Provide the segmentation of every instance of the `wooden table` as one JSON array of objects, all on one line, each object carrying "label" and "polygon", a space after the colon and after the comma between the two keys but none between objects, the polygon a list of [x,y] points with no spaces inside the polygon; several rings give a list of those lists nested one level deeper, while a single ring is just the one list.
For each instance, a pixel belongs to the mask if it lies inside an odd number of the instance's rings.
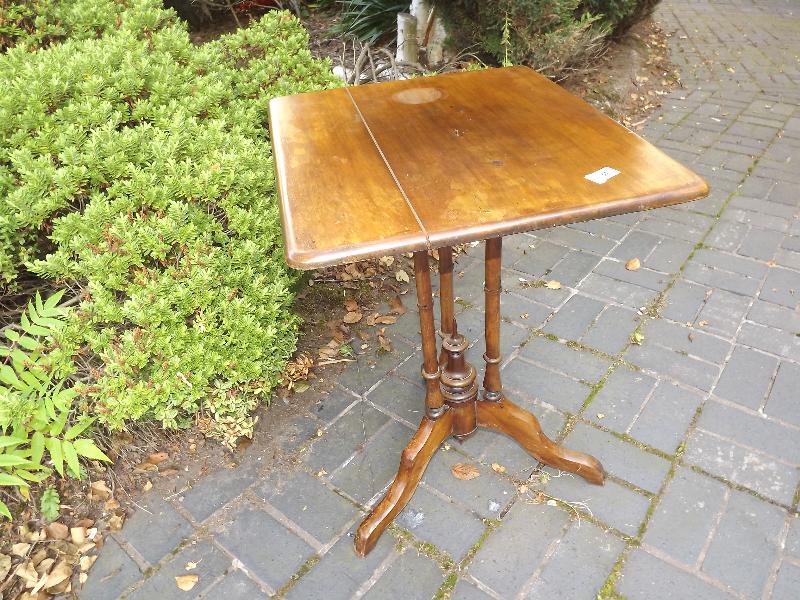
[{"label": "wooden table", "polygon": [[[306,269],[413,251],[423,353],[422,377],[426,385],[425,416],[401,457],[398,473],[389,490],[358,529],[354,546],[361,556],[370,551],[385,528],[410,500],[434,452],[450,435],[463,439],[481,425],[510,435],[540,462],[579,475],[591,483],[603,484],[604,468],[594,457],[558,446],[543,433],[536,418],[510,401],[501,386],[499,349],[502,235],[674,204],[699,198],[708,193],[706,182],[631,132],[545,78],[522,66],[375,84],[278,98],[270,102],[270,119],[287,260],[292,267]],[[486,239],[485,284],[485,367],[480,398],[475,368],[464,357],[469,342],[459,333],[454,313],[452,245]],[[439,249],[439,262],[442,345],[437,349],[428,250]]]}]

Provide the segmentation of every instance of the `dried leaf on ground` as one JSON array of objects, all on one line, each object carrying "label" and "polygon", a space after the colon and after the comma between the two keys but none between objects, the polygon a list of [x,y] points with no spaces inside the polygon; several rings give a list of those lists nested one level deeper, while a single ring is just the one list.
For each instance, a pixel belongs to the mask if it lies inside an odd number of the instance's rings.
[{"label": "dried leaf on ground", "polygon": [[404,314],[407,312],[407,308],[403,304],[402,300],[399,295],[395,295],[390,302],[390,313],[399,316]]},{"label": "dried leaf on ground", "polygon": [[550,280],[545,283],[545,287],[552,290],[557,290],[562,288],[562,285],[559,281],[555,280]]},{"label": "dried leaf on ground", "polygon": [[453,476],[460,480],[470,480],[480,476],[480,472],[474,465],[463,463],[456,463],[451,469]]},{"label": "dried leaf on ground", "polygon": [[380,264],[386,267],[391,267],[395,261],[395,258],[392,256],[384,256],[386,257],[381,257],[379,260]]},{"label": "dried leaf on ground", "polygon": [[184,591],[189,591],[193,589],[199,580],[199,576],[195,575],[183,575],[179,576],[175,576],[175,581],[178,588]]},{"label": "dried leaf on ground", "polygon": [[79,562],[81,572],[86,572],[91,568],[98,557],[97,554],[93,556],[82,556]]},{"label": "dried leaf on ground", "polygon": [[169,455],[165,452],[158,452],[149,455],[147,461],[151,464],[158,465],[168,459]]},{"label": "dried leaf on ground", "polygon": [[343,321],[348,324],[353,324],[359,322],[363,318],[363,314],[359,311],[351,311],[347,312],[343,318]]},{"label": "dried leaf on ground", "polygon": [[497,463],[491,463],[491,468],[496,472],[500,474],[502,474],[506,472],[506,467],[503,466]]},{"label": "dried leaf on ground", "polygon": [[380,350],[384,352],[390,352],[393,350],[391,341],[388,337],[385,332],[385,328],[381,328],[378,333],[377,338],[380,346]]},{"label": "dried leaf on ground", "polygon": [[638,270],[641,266],[641,261],[637,258],[633,258],[629,260],[625,263],[625,268],[630,271],[634,271]]},{"label": "dried leaf on ground", "polygon": [[91,501],[99,502],[108,500],[111,496],[111,490],[107,486],[106,482],[102,480],[92,482],[90,488],[90,492],[87,498]]},{"label": "dried leaf on ground", "polygon": [[13,544],[11,551],[13,555],[20,557],[26,556],[31,547],[31,543],[25,543],[21,542]]},{"label": "dried leaf on ground", "polygon": [[375,318],[375,324],[382,324],[386,325],[395,324],[397,321],[397,317],[393,315],[381,315]]},{"label": "dried leaf on ground", "polygon": [[47,526],[46,529],[48,538],[56,540],[65,540],[69,535],[69,528],[62,523],[58,522],[54,522]]},{"label": "dried leaf on ground", "polygon": [[359,309],[358,303],[352,298],[346,298],[344,301],[344,306],[347,312],[357,312]]},{"label": "dried leaf on ground", "polygon": [[86,535],[87,531],[85,527],[71,527],[70,530],[70,536],[73,543],[79,546],[83,545],[86,541]]},{"label": "dried leaf on ground", "polygon": [[399,270],[395,272],[395,279],[399,282],[404,283],[408,283],[410,282],[410,278],[408,274],[405,270],[401,269],[399,269]]},{"label": "dried leaf on ground", "polygon": [[0,581],[4,581],[7,575],[11,568],[12,561],[10,556],[6,554],[0,554]]},{"label": "dried leaf on ground", "polygon": [[108,520],[108,527],[110,531],[117,531],[121,529],[124,523],[124,519],[118,515],[112,515]]}]

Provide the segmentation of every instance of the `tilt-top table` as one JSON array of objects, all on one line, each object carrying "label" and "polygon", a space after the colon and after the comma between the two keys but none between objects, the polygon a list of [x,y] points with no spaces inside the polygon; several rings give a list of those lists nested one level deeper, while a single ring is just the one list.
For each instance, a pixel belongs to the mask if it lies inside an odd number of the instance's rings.
[{"label": "tilt-top table", "polygon": [[[502,235],[690,201],[708,194],[705,181],[623,127],[529,68],[512,67],[405,80],[276,98],[270,104],[270,120],[287,260],[294,268],[309,269],[413,251],[423,354],[422,377],[426,383],[425,417],[401,456],[398,474],[385,495],[359,527],[354,544],[358,554],[365,555],[412,496],[434,452],[449,435],[463,439],[481,426],[507,433],[540,462],[579,475],[591,483],[603,484],[604,468],[594,457],[558,446],[543,433],[536,417],[511,402],[501,388],[499,350]],[[486,239],[485,282],[485,369],[480,400],[475,368],[464,357],[469,342],[458,332],[454,311],[452,245]],[[437,352],[428,251],[439,248],[442,351]]]}]

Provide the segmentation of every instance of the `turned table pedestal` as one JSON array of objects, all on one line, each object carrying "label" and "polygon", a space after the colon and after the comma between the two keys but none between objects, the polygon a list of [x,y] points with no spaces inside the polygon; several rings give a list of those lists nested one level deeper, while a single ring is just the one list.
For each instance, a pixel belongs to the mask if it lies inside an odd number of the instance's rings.
[{"label": "turned table pedestal", "polygon": [[[413,251],[423,355],[422,378],[425,383],[425,417],[400,458],[399,472],[385,495],[359,527],[355,541],[356,552],[364,556],[412,496],[430,460],[443,441],[451,436],[463,439],[482,426],[508,434],[540,462],[576,474],[593,484],[603,484],[604,470],[597,458],[558,446],[543,433],[536,417],[512,402],[501,386],[500,338],[501,246],[504,235],[688,201],[702,197],[709,191],[704,181],[645,141],[530,69],[516,67],[427,77],[276,98],[270,104],[270,120],[287,262],[295,268],[308,269]],[[453,245],[485,239],[485,368],[479,390],[477,370],[464,356],[469,343],[458,331],[453,302]],[[435,330],[428,252],[434,248],[439,252],[441,348]]]}]

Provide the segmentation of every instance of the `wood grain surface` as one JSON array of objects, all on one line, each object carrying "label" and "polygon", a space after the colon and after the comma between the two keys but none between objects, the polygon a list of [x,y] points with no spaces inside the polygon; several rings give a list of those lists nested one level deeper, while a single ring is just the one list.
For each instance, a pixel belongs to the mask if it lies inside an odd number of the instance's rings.
[{"label": "wood grain surface", "polygon": [[[276,99],[270,104],[274,146],[289,264],[300,269],[347,262],[372,256],[446,246],[550,226],[668,205],[700,198],[709,192],[704,180],[613,120],[542,76],[525,67],[509,67],[368,85]],[[621,172],[603,184],[594,183],[584,176],[607,166]],[[333,227],[327,217],[339,214],[341,227]]]}]

